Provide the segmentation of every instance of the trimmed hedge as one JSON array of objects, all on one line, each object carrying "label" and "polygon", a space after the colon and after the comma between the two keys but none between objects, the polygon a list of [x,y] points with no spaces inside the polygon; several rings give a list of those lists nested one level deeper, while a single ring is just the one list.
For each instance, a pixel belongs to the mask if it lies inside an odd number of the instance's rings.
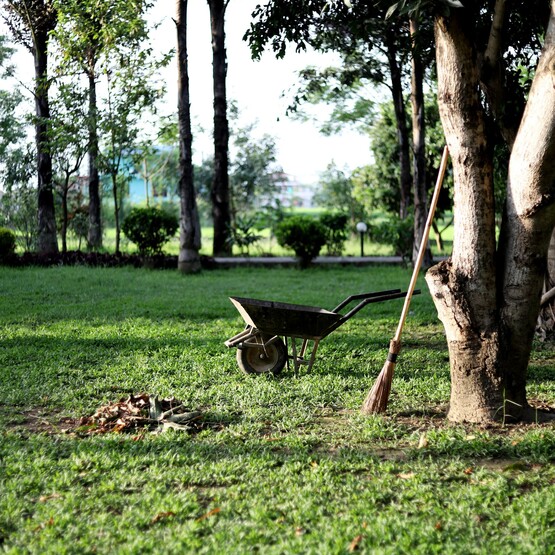
[{"label": "trimmed hedge", "polygon": [[163,245],[174,236],[178,228],[179,224],[177,217],[156,207],[147,207],[141,208],[137,207],[133,208],[122,224],[122,230],[126,237],[132,242],[136,244],[141,255],[150,255],[161,254]]},{"label": "trimmed hedge", "polygon": [[297,215],[288,217],[282,221],[276,226],[275,235],[279,244],[283,247],[290,248],[294,251],[299,260],[300,266],[306,268],[313,259],[317,257],[322,247],[325,245],[327,236],[325,228],[321,222],[308,216]]}]

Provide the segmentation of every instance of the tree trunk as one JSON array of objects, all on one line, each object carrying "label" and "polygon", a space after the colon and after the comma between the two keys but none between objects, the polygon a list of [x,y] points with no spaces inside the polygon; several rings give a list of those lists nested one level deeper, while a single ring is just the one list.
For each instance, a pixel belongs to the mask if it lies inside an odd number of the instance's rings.
[{"label": "tree trunk", "polygon": [[555,330],[555,310],[554,306],[555,292],[555,228],[552,233],[548,249],[547,260],[547,269],[544,281],[543,293],[549,293],[547,301],[543,301],[543,295],[537,326],[537,331],[544,339],[548,337],[552,338]]},{"label": "tree trunk", "polygon": [[211,22],[213,61],[214,119],[214,174],[211,195],[214,232],[213,245],[213,256],[226,256],[231,255],[232,249],[229,241],[230,233],[230,204],[228,166],[228,153],[229,133],[227,115],[226,78],[227,69],[225,43],[225,13],[227,4],[226,0],[208,0]]},{"label": "tree trunk", "polygon": [[394,29],[387,27],[385,31],[385,41],[387,49],[387,56],[391,79],[391,89],[396,122],[398,142],[399,146],[400,176],[400,205],[399,214],[402,219],[406,218],[408,214],[408,209],[410,202],[410,193],[412,184],[412,180],[410,162],[410,154],[409,133],[407,123],[405,106],[401,76],[401,70],[397,58],[397,52],[394,33]]},{"label": "tree trunk", "polygon": [[[150,205],[150,197],[149,188],[150,190],[149,176],[147,163],[146,154],[143,159],[143,176],[145,189],[146,205],[148,208]],[[155,192],[153,187],[153,193]]]},{"label": "tree trunk", "polygon": [[555,93],[553,86],[555,75],[555,5],[552,11],[543,49],[516,139],[512,150],[509,167],[506,216],[500,239],[500,267],[502,274],[500,289],[504,301],[501,307],[501,317],[504,363],[506,371],[505,384],[511,398],[525,406],[526,402],[525,388],[526,374],[547,262],[547,251],[555,221],[555,167],[553,163],[555,155]]},{"label": "tree trunk", "polygon": [[62,227],[61,231],[62,239],[62,252],[65,254],[67,251],[67,240],[68,218],[68,203],[69,181],[69,176],[66,175],[64,182],[62,193]]},{"label": "tree trunk", "polygon": [[438,75],[438,99],[440,114],[452,160],[454,179],[454,238],[452,259],[430,269],[426,278],[441,320],[445,328],[451,363],[451,399],[449,418],[455,421],[481,422],[495,419],[503,401],[503,381],[499,364],[499,337],[496,316],[495,231],[492,160],[487,142],[484,115],[479,96],[479,79],[475,52],[471,41],[472,31],[464,10],[453,10],[450,19],[438,19],[435,26]]},{"label": "tree trunk", "polygon": [[35,71],[35,98],[36,122],[35,127],[37,151],[38,197],[38,238],[37,245],[39,253],[45,254],[58,253],[52,175],[52,161],[50,153],[48,132],[50,113],[48,94],[49,89],[48,72],[48,53],[47,55],[49,29],[41,27],[34,30],[33,36],[34,42],[33,51]]},{"label": "tree trunk", "polygon": [[437,225],[437,224],[434,220],[432,223],[432,228],[434,232],[436,241],[436,245],[437,249],[441,252],[443,252],[444,248],[444,243],[442,237],[442,232]]},{"label": "tree trunk", "polygon": [[119,188],[117,182],[117,174],[112,174],[112,186],[114,206],[115,232],[115,253],[120,255],[120,238],[121,234],[120,217]]},{"label": "tree trunk", "polygon": [[553,10],[543,50],[520,128],[516,137],[509,164],[507,208],[496,256],[491,153],[486,137],[484,112],[480,100],[478,63],[472,42],[473,29],[465,9],[452,10],[450,19],[438,18],[435,25],[438,73],[438,97],[440,113],[453,163],[455,190],[455,221],[452,259],[430,269],[426,278],[445,329],[450,353],[452,388],[449,418],[455,421],[486,422],[502,418],[521,418],[527,415],[526,390],[526,374],[545,270],[547,248],[555,220],[555,168],[552,162],[555,156],[555,92],[552,85],[555,75],[554,15]]},{"label": "tree trunk", "polygon": [[178,269],[184,273],[190,273],[197,272],[201,269],[199,252],[201,247],[201,231],[194,184],[192,154],[192,140],[189,87],[187,38],[187,8],[188,0],[177,0],[177,18],[176,22],[178,50],[178,103],[179,125],[179,150],[180,154],[179,179],[180,211],[180,244],[178,260]]},{"label": "tree trunk", "polygon": [[[414,209],[414,240],[412,258],[414,264],[417,260],[420,247],[425,231],[427,215],[426,161],[425,140],[424,96],[423,91],[424,71],[418,41],[419,26],[416,19],[410,18],[410,29],[412,44],[411,98],[412,116],[413,150],[413,187]],[[422,263],[424,268],[429,268],[433,261],[429,247],[427,246]]]},{"label": "tree trunk", "polygon": [[548,250],[547,261],[547,266],[546,285],[545,289],[547,291],[555,287],[555,228],[552,233]]},{"label": "tree trunk", "polygon": [[89,69],[88,75],[89,85],[89,106],[88,115],[89,137],[88,168],[89,212],[88,247],[91,250],[99,250],[102,246],[101,204],[99,170],[98,172],[98,153],[99,151],[98,130],[96,80],[93,62],[93,69]]},{"label": "tree trunk", "polygon": [[[496,0],[493,12],[492,23],[488,43],[481,61],[480,73],[481,79],[481,86],[499,130],[509,149],[512,150],[524,108],[524,100],[521,90],[507,87],[504,78],[504,64],[503,55],[504,29],[507,17],[507,0]],[[511,94],[511,110],[507,109],[507,95]],[[514,102],[517,97],[519,102]]]}]

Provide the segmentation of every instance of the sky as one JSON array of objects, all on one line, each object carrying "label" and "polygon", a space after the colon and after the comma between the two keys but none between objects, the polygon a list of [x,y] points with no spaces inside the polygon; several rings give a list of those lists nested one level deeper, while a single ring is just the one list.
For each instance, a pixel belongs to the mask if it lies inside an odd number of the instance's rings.
[{"label": "sky", "polygon": [[[237,101],[241,116],[240,123],[251,123],[258,120],[257,132],[269,134],[275,138],[278,152],[278,162],[292,178],[306,184],[317,182],[319,176],[333,160],[339,168],[353,169],[369,162],[369,139],[354,131],[349,131],[327,138],[319,133],[317,123],[296,121],[286,116],[287,97],[282,94],[295,87],[298,71],[309,65],[328,66],[335,61],[335,57],[314,53],[296,53],[293,45],[283,60],[277,60],[272,52],[265,52],[260,61],[252,61],[247,43],[241,39],[249,26],[252,11],[261,0],[231,0],[226,12],[226,37],[228,64],[227,88],[228,98]],[[212,59],[209,12],[206,0],[189,0],[188,25],[188,41],[192,121],[210,130],[212,123]],[[175,27],[173,22],[175,3],[167,0],[158,0],[158,5],[154,12],[161,24],[156,35],[156,46],[160,48],[173,48],[175,39]],[[196,160],[212,153],[209,136],[201,137],[195,136]],[[177,102],[172,81],[176,79],[176,73],[173,65],[169,68],[167,82],[172,91],[167,100],[170,106]],[[325,116],[325,107],[318,110],[321,118]]]},{"label": "sky", "polygon": [[[353,130],[346,130],[340,135],[326,137],[319,133],[317,122],[292,120],[285,113],[297,81],[297,72],[310,65],[322,66],[331,65],[337,60],[333,54],[325,55],[313,52],[296,53],[294,46],[289,47],[284,59],[278,60],[270,50],[264,53],[260,61],[252,61],[247,43],[242,38],[250,23],[252,11],[261,0],[230,0],[226,15],[226,40],[228,64],[227,89],[228,99],[236,102],[240,112],[239,126],[243,126],[257,122],[254,134],[268,134],[275,138],[277,150],[277,162],[292,179],[304,184],[313,184],[332,161],[341,169],[350,170],[370,162],[369,139]],[[194,136],[194,160],[197,164],[212,153],[211,132],[212,122],[212,57],[209,10],[206,0],[189,0],[188,27],[189,68],[193,125],[206,129],[205,133],[196,132]],[[162,53],[176,47],[175,15],[176,3],[168,0],[157,0],[150,19],[160,24],[153,34],[154,48]],[[165,69],[164,79],[167,83],[168,93],[161,112],[168,114],[177,112],[177,61]],[[22,82],[30,83],[32,79],[32,59],[26,50],[20,49],[13,59],[19,71],[18,77]],[[323,120],[328,109],[321,107],[312,110]]]}]

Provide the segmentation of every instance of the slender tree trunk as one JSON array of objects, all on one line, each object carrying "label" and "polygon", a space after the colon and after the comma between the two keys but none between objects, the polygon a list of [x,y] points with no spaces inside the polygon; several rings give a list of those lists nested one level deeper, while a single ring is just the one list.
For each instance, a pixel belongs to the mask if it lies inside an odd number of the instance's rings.
[{"label": "slender tree trunk", "polygon": [[101,203],[99,171],[98,170],[98,156],[99,148],[98,131],[96,78],[94,68],[88,72],[89,90],[89,108],[88,112],[89,140],[88,165],[89,213],[88,246],[89,250],[99,250],[102,246]]},{"label": "slender tree trunk", "polygon": [[554,14],[553,9],[543,51],[535,76],[522,122],[514,144],[509,165],[507,210],[496,256],[493,196],[492,160],[486,138],[484,113],[480,101],[478,64],[473,45],[473,29],[465,9],[453,10],[449,19],[439,18],[435,26],[438,73],[438,97],[440,113],[453,163],[455,190],[455,227],[452,259],[433,268],[427,273],[427,281],[446,332],[450,356],[452,387],[449,419],[456,421],[488,422],[503,417],[520,418],[526,415],[526,374],[545,270],[547,248],[555,220],[555,168],[552,162],[555,156],[555,91],[553,87],[555,60]]},{"label": "slender tree trunk", "polygon": [[197,207],[193,173],[192,150],[192,140],[189,87],[188,66],[187,31],[187,10],[188,0],[177,0],[177,18],[176,22],[178,50],[178,96],[180,171],[179,180],[180,210],[180,246],[178,260],[178,268],[181,272],[188,273],[198,272],[201,268],[199,251],[201,247],[201,234],[200,221]]},{"label": "slender tree trunk", "polygon": [[548,250],[547,265],[546,288],[546,292],[554,287],[555,287],[555,228],[552,233]]},{"label": "slender tree trunk", "polygon": [[65,253],[67,252],[67,240],[68,218],[68,202],[69,180],[69,176],[65,177],[62,193],[62,227],[61,231],[62,237],[62,252]]},{"label": "slender tree trunk", "polygon": [[[150,197],[149,191],[150,187],[149,178],[146,155],[143,159],[143,167],[144,183],[145,187],[146,207],[150,206],[150,201],[149,197]],[[153,189],[153,194],[154,192],[154,187]]]},{"label": "slender tree trunk", "polygon": [[35,70],[35,107],[37,119],[35,127],[37,151],[38,197],[38,239],[37,244],[39,253],[49,254],[58,252],[52,176],[52,161],[49,149],[48,129],[50,116],[48,93],[49,89],[48,72],[48,53],[47,55],[49,29],[40,28],[34,30],[34,46],[33,51]]},{"label": "slender tree trunk", "polygon": [[443,252],[444,248],[444,243],[442,237],[441,232],[435,221],[433,221],[432,224],[432,228],[434,231],[435,236],[436,240],[436,245],[437,249],[441,252]]},{"label": "slender tree trunk", "polygon": [[227,68],[225,44],[225,13],[227,4],[226,0],[208,0],[211,22],[213,61],[214,115],[214,174],[211,194],[214,231],[213,248],[214,256],[230,255],[232,251],[229,240],[231,223],[228,166],[228,154],[229,132],[227,116],[226,79]]},{"label": "slender tree trunk", "polygon": [[[553,229],[549,243],[549,247],[547,250],[547,271],[545,277],[545,284],[544,286],[545,292],[549,291],[555,287],[555,229]],[[553,305],[553,301],[549,304]]]},{"label": "slender tree trunk", "polygon": [[547,269],[544,281],[544,293],[551,292],[549,300],[542,304],[538,321],[538,332],[544,337],[548,336],[553,337],[553,333],[555,329],[555,309],[554,304],[555,294],[555,228],[552,233],[548,249],[547,260]]},{"label": "slender tree trunk", "polygon": [[[412,44],[411,100],[412,114],[413,149],[413,187],[414,209],[414,240],[412,258],[413,262],[416,262],[425,230],[427,215],[427,195],[425,137],[424,96],[423,92],[424,70],[418,44],[419,25],[416,19],[410,18],[410,29]],[[430,267],[433,261],[429,247],[425,251],[422,263],[424,268]]]},{"label": "slender tree trunk", "polygon": [[395,114],[399,149],[400,173],[400,203],[399,214],[402,219],[406,218],[408,214],[408,209],[410,202],[410,193],[412,184],[412,180],[410,162],[410,146],[404,97],[401,76],[401,70],[397,58],[397,52],[394,33],[394,29],[387,27],[385,31],[385,39],[387,50],[387,56],[391,79],[391,89]]},{"label": "slender tree trunk", "polygon": [[[507,0],[496,0],[493,12],[492,24],[487,46],[481,61],[480,73],[482,89],[487,99],[500,133],[510,150],[514,143],[524,108],[525,100],[520,89],[506,87],[504,76],[503,44],[504,40],[504,30],[507,17]],[[507,109],[507,94],[511,94],[511,109]]]},{"label": "slender tree trunk", "polygon": [[120,238],[121,234],[120,217],[120,211],[119,194],[117,180],[117,174],[112,174],[112,186],[114,205],[115,231],[115,253],[120,255]]}]

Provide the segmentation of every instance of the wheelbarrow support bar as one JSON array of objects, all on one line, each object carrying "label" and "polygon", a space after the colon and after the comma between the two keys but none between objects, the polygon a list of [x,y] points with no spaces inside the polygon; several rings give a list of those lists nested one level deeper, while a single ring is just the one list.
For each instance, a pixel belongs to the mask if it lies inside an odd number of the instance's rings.
[{"label": "wheelbarrow support bar", "polygon": [[[406,297],[407,293],[398,289],[396,290],[377,292],[379,293],[354,295],[344,301],[339,305],[341,308],[345,306],[350,302],[358,297],[364,299],[328,329],[322,337],[323,338],[330,334],[352,317],[368,304]],[[413,295],[421,294],[421,290],[418,289],[413,292]]]},{"label": "wheelbarrow support bar", "polygon": [[372,298],[390,294],[401,293],[401,289],[391,289],[393,290],[388,290],[376,292],[364,293],[351,295],[344,300],[336,307],[331,312],[338,312],[350,303],[355,300],[366,299],[370,299]]}]

